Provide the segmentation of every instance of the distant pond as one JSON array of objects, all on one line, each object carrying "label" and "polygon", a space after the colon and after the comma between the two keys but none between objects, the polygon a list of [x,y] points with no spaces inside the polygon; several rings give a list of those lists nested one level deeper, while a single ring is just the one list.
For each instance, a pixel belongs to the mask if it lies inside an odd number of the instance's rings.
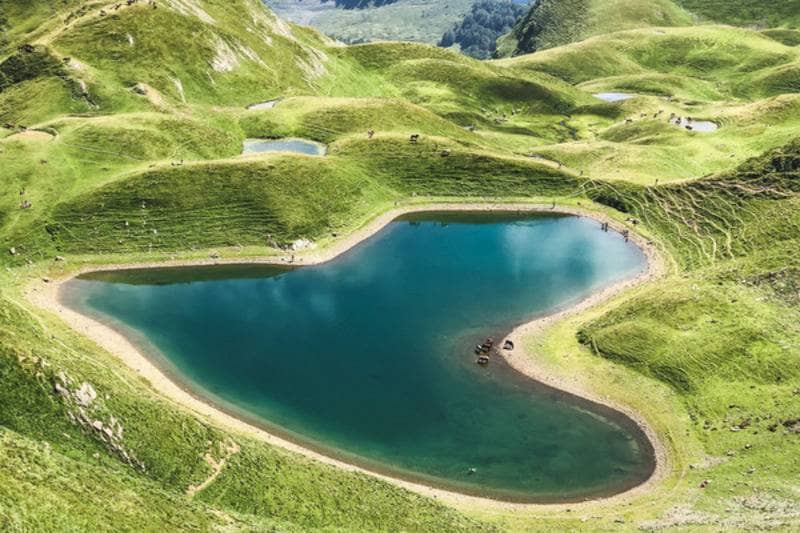
[{"label": "distant pond", "polygon": [[274,152],[290,152],[308,155],[317,156],[325,155],[327,149],[325,145],[310,140],[291,138],[285,139],[270,140],[258,139],[249,139],[245,140],[243,154]]},{"label": "distant pond", "polygon": [[593,96],[599,99],[609,103],[614,103],[627,100],[635,97],[638,95],[633,94],[618,92],[602,92],[600,93],[593,94]]},{"label": "distant pond", "polygon": [[[170,376],[220,408],[310,448],[375,471],[464,493],[525,502],[570,501],[620,492],[646,480],[655,468],[653,447],[637,424],[621,413],[540,384],[517,372],[495,353],[487,366],[476,365],[475,346],[489,337],[502,338],[512,327],[572,304],[610,284],[636,276],[646,268],[644,252],[615,233],[603,233],[595,221],[572,216],[458,213],[426,213],[401,218],[349,251],[325,264],[295,268],[251,265],[148,269],[84,274],[63,286],[63,303],[110,325],[129,337]],[[526,357],[518,345],[510,357]]]}]

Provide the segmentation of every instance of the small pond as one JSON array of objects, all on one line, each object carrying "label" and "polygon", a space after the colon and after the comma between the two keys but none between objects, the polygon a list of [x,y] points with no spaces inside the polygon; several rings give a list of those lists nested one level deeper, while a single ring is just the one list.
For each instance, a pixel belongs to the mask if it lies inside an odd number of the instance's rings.
[{"label": "small pond", "polygon": [[619,92],[604,92],[593,94],[593,96],[597,98],[606,102],[613,103],[627,100],[635,97],[638,95]]},{"label": "small pond", "polygon": [[674,125],[685,128],[686,130],[704,133],[711,133],[716,131],[719,129],[719,125],[715,122],[702,120],[694,120],[687,118],[679,117],[669,121]]},{"label": "small pond", "polygon": [[308,155],[317,156],[325,155],[327,149],[325,145],[309,140],[292,138],[271,140],[263,139],[245,139],[243,153],[245,154],[274,152],[290,152]]}]

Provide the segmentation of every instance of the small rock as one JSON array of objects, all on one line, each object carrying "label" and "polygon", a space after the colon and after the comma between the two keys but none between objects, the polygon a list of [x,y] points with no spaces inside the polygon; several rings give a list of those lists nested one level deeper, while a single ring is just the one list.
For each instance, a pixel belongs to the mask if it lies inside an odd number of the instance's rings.
[{"label": "small rock", "polygon": [[312,247],[313,245],[312,241],[305,239],[296,239],[290,246],[291,251],[298,251],[306,249]]},{"label": "small rock", "polygon": [[54,391],[59,395],[65,398],[69,398],[70,394],[69,390],[62,386],[60,383],[56,382],[54,385]]},{"label": "small rock", "polygon": [[54,260],[57,262],[65,262],[65,258],[62,256],[56,256]]},{"label": "small rock", "polygon": [[97,397],[97,394],[94,388],[88,383],[84,382],[78,390],[74,394],[76,402],[80,405],[84,407],[89,407],[92,403]]},{"label": "small rock", "polygon": [[17,255],[17,252],[15,247],[11,247],[9,250],[10,255],[15,256]]},{"label": "small rock", "polygon": [[711,481],[707,479],[705,480],[704,480],[700,483],[699,487],[702,489],[706,488],[710,483]]}]

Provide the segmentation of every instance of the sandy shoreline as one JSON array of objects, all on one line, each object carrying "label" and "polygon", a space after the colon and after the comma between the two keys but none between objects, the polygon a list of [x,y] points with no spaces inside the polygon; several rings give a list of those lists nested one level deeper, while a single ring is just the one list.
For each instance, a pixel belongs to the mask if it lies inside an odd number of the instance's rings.
[{"label": "sandy shoreline", "polygon": [[[336,459],[299,445],[246,422],[200,399],[171,379],[123,335],[110,327],[63,305],[59,296],[61,288],[65,282],[83,273],[98,270],[118,270],[153,267],[229,264],[289,264],[290,256],[271,256],[251,259],[206,259],[100,266],[85,266],[59,279],[46,283],[42,281],[31,283],[26,290],[27,298],[37,306],[55,313],[73,329],[89,338],[121,360],[149,382],[153,388],[175,404],[188,409],[213,424],[244,434],[345,470],[362,472],[447,503],[493,509],[557,508],[561,506],[574,508],[585,503],[515,503],[468,495],[390,476]],[[647,269],[637,277],[612,285],[565,310],[533,321],[514,329],[507,337],[515,340],[519,348],[505,359],[516,370],[535,380],[565,392],[609,407],[625,415],[635,422],[648,438],[655,451],[655,470],[647,481],[631,489],[612,496],[589,499],[586,504],[600,501],[610,503],[642,494],[653,488],[668,470],[666,449],[654,430],[641,416],[629,407],[594,393],[574,380],[551,376],[534,359],[531,354],[523,354],[521,339],[543,330],[552,323],[605,301],[631,287],[661,275],[665,266],[652,243],[631,231],[630,240],[639,246],[647,258]],[[575,215],[609,223],[611,229],[619,231],[627,228],[602,214],[576,208],[564,208],[533,204],[448,203],[444,204],[423,204],[393,209],[377,217],[361,228],[322,249],[296,252],[292,265],[314,265],[329,261],[378,232],[397,217],[411,213],[443,211],[512,212],[530,213],[535,212]]]}]

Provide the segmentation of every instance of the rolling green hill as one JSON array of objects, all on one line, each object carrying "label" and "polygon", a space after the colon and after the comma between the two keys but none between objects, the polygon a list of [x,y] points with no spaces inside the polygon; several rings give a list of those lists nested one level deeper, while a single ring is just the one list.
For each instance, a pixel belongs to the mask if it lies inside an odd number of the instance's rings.
[{"label": "rolling green hill", "polygon": [[791,31],[800,25],[800,2],[796,0],[781,0],[770,2],[744,2],[736,0],[663,0],[653,1],[631,0],[542,0],[530,9],[527,15],[520,20],[511,32],[498,39],[498,57],[518,55],[581,41],[589,37],[625,30],[652,27],[669,27],[690,26],[696,22],[708,24],[714,22],[746,27],[783,28],[778,35],[789,39],[788,45],[795,40]]},{"label": "rolling green hill", "polygon": [[676,0],[679,4],[699,16],[707,20],[734,25],[765,27],[784,27],[797,28],[800,23],[800,3],[796,0],[776,0],[769,2],[747,2],[739,0]]},{"label": "rolling green hill", "polygon": [[503,57],[523,54],[580,41],[592,36],[610,33],[617,31],[647,27],[688,26],[692,24],[692,17],[672,0],[541,0],[531,8],[510,33],[498,39],[498,56]]},{"label": "rolling green hill", "polygon": [[[480,62],[443,48],[408,43],[375,43],[344,47],[309,29],[283,22],[255,0],[159,0],[155,8],[144,0],[115,9],[112,1],[91,2],[0,0],[4,29],[0,61],[0,449],[0,529],[12,530],[493,531],[660,529],[721,530],[800,527],[797,452],[800,410],[800,267],[796,252],[800,236],[800,53],[791,33],[708,25],[684,26],[695,21],[672,3],[639,5],[655,27],[628,29],[625,17],[606,20],[587,14],[574,38],[591,38],[506,60]],[[650,240],[665,258],[665,275],[523,339],[528,357],[642,414],[662,437],[669,461],[664,477],[647,489],[612,500],[563,506],[513,508],[433,499],[380,479],[308,459],[198,415],[161,395],[133,369],[30,301],[48,282],[86,266],[120,263],[278,256],[278,246],[305,237],[323,249],[392,207],[444,201],[553,203],[603,214]],[[329,145],[326,157],[291,154],[240,155],[245,138],[310,138]],[[668,123],[669,114],[714,122],[720,128],[708,134]],[[75,393],[86,382],[99,394],[89,408],[78,404]],[[124,426],[124,437],[111,441],[90,422]],[[610,104],[591,95],[611,91],[630,93],[629,100]],[[248,105],[274,99],[275,106],[249,109]]]}]

